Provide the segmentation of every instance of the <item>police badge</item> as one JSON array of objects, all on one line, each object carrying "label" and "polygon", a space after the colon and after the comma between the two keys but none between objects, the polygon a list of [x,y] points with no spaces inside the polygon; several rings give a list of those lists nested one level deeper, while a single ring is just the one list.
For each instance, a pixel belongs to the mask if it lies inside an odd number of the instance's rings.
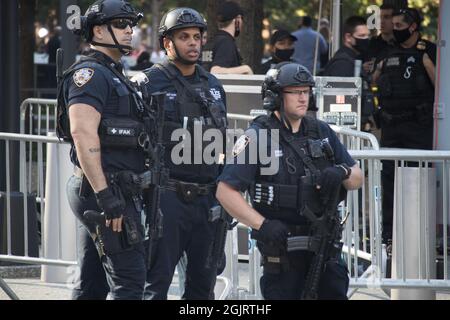
[{"label": "police badge", "polygon": [[250,138],[248,136],[244,135],[240,137],[235,144],[232,151],[233,157],[236,157],[245,150],[247,146],[250,142]]},{"label": "police badge", "polygon": [[90,68],[84,68],[75,72],[73,76],[74,83],[79,87],[81,87],[83,86],[91,80],[94,74],[94,70]]}]

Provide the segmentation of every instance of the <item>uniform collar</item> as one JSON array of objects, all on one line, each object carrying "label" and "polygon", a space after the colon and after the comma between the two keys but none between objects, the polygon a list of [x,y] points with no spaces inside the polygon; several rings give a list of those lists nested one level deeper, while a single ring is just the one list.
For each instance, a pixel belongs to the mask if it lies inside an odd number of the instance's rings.
[{"label": "uniform collar", "polygon": [[123,64],[119,62],[118,63],[116,62],[110,57],[102,52],[92,49],[86,55],[94,58],[107,64],[119,71],[121,74],[123,71]]},{"label": "uniform collar", "polygon": [[358,53],[357,53],[352,49],[346,46],[343,46],[340,50],[350,56],[351,58],[356,59],[358,57]]},{"label": "uniform collar", "polygon": [[234,42],[235,40],[235,38],[229,33],[223,30],[218,30],[216,34],[217,35],[225,36],[223,35],[225,35],[232,39]]}]

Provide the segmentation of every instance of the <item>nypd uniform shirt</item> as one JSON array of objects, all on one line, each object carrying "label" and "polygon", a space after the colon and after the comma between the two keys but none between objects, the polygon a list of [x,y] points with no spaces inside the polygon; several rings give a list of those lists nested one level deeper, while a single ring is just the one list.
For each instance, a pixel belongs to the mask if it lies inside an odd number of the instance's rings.
[{"label": "nypd uniform shirt", "polygon": [[[88,61],[79,63],[74,71],[67,76],[64,83],[65,87],[65,95],[67,103],[67,109],[76,104],[85,104],[93,107],[101,114],[102,119],[111,118],[120,118],[133,117],[134,111],[131,106],[131,94],[125,84],[110,70],[99,63]],[[104,170],[111,172],[125,170],[143,171],[145,162],[142,150],[127,150],[102,147],[102,165]],[[121,73],[121,66],[113,61],[110,57],[100,52],[92,50],[91,53],[95,58],[111,65]],[[76,156],[71,158],[75,164],[79,166]]]},{"label": "nypd uniform shirt", "polygon": [[[258,124],[252,124],[243,136],[239,138],[234,147],[232,153],[234,160],[229,159],[221,175],[218,180],[226,183],[238,191],[243,192],[247,191],[255,182],[262,166],[259,157],[257,163],[253,164],[248,160],[253,158],[249,153],[257,150],[257,155],[264,154],[276,158],[281,162],[285,152],[281,144],[279,144],[279,150],[272,150],[270,138],[266,139],[268,141],[266,153],[259,151],[260,146],[258,142],[263,132]],[[329,139],[329,142],[334,152],[335,160],[336,164],[346,164],[352,168],[356,163],[351,157],[334,132],[326,123],[319,121],[320,129],[324,136]],[[305,135],[305,128],[301,125],[300,130],[297,134],[303,136]],[[239,155],[245,152],[245,162],[239,160]],[[280,170],[283,168],[280,164]],[[263,166],[268,168],[268,165]]]},{"label": "nypd uniform shirt", "polygon": [[[175,119],[176,109],[177,92],[173,82],[178,80],[171,80],[156,66],[144,71],[144,72],[148,81],[146,85],[147,89],[149,95],[159,92],[165,92],[166,96],[164,105],[165,119]],[[222,102],[224,107],[226,107],[226,94],[219,80],[213,75],[208,73],[208,83],[209,87],[208,89],[214,99]],[[183,176],[173,177],[172,178],[195,183],[204,183],[201,177],[197,176],[195,172],[183,172]],[[184,77],[187,82],[193,85],[202,83],[199,72],[196,67],[196,70],[194,74],[190,76]],[[180,72],[178,76],[182,76]]]}]

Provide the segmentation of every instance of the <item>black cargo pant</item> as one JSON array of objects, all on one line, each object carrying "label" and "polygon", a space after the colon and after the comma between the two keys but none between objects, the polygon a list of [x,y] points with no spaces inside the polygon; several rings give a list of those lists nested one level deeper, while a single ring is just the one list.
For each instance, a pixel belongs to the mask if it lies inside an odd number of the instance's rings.
[{"label": "black cargo pant", "polygon": [[[73,298],[87,300],[104,299],[108,296],[109,299],[120,300],[141,300],[143,296],[146,269],[144,248],[142,243],[129,250],[111,255],[107,255],[100,258],[90,233],[95,233],[95,226],[87,221],[83,218],[83,213],[87,210],[101,211],[97,205],[93,192],[83,197],[79,195],[82,179],[72,175],[67,184],[67,192],[69,203],[75,215],[80,222],[78,249],[78,264],[80,268],[80,279],[73,292]],[[134,218],[138,224],[141,224],[141,218],[131,201],[127,201],[127,205],[124,213],[130,217]]]}]

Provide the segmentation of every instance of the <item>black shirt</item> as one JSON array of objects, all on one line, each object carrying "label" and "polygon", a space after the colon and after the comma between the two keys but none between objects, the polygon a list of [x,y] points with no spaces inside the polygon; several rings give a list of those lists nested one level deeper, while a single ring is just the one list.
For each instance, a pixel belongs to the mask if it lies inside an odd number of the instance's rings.
[{"label": "black shirt", "polygon": [[381,35],[378,36],[371,39],[370,39],[368,52],[367,57],[367,61],[369,61],[375,58],[375,62],[376,64],[385,59],[390,48],[394,47],[395,45],[395,41],[393,40],[389,41],[389,42],[384,40]]},{"label": "black shirt", "polygon": [[345,46],[337,51],[335,55],[330,61],[324,69],[322,76],[345,77],[354,77],[355,61],[358,57],[358,54],[353,50]]},{"label": "black shirt", "polygon": [[226,68],[230,68],[237,67],[242,65],[242,58],[237,47],[234,37],[227,32],[222,30],[219,30],[213,40],[212,55],[212,60],[211,67],[216,66]]}]

